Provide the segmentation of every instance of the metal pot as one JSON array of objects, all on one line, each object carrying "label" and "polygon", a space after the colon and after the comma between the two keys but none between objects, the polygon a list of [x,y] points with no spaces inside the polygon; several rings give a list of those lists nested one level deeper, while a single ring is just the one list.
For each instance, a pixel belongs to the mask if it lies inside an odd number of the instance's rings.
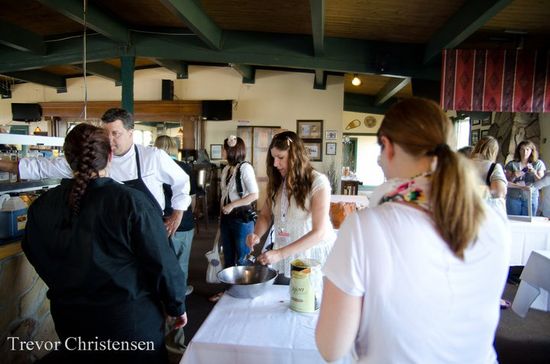
[{"label": "metal pot", "polygon": [[239,298],[253,298],[259,296],[264,293],[268,286],[273,284],[278,274],[277,270],[261,265],[254,265],[252,266],[235,266],[226,268],[218,273],[218,279],[223,283],[230,284],[231,286],[227,291],[231,296]]}]

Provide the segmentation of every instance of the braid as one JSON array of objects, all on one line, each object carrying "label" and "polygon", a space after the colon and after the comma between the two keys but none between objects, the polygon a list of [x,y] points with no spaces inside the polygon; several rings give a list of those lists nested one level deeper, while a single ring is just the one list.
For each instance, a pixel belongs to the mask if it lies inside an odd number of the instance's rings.
[{"label": "braid", "polygon": [[107,134],[101,129],[89,124],[79,124],[70,132],[65,141],[64,148],[66,158],[73,171],[74,177],[74,182],[69,197],[69,205],[76,216],[80,211],[81,201],[91,180],[97,178],[100,170],[104,169],[107,165],[109,156],[111,150]]}]

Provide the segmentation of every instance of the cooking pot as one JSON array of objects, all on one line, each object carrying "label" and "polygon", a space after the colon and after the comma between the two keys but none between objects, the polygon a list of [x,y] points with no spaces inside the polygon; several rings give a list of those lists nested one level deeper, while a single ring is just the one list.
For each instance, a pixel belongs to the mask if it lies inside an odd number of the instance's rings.
[{"label": "cooking pot", "polygon": [[273,284],[278,274],[277,270],[261,265],[254,265],[250,266],[235,266],[224,269],[218,273],[218,279],[223,283],[229,284],[231,285],[227,292],[229,294],[234,297],[241,298],[253,298],[259,296],[264,293],[269,286]]}]

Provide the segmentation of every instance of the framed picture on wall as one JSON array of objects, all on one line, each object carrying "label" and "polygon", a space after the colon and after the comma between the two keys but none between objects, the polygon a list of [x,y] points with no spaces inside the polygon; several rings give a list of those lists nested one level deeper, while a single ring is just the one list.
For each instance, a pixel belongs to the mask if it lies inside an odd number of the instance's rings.
[{"label": "framed picture on wall", "polygon": [[471,125],[479,125],[481,122],[479,119],[471,119]]},{"label": "framed picture on wall", "polygon": [[210,147],[210,159],[213,160],[221,160],[222,158],[222,149],[223,145],[221,144],[211,144]]},{"label": "framed picture on wall", "polygon": [[321,141],[304,141],[304,145],[309,157],[311,161],[322,161],[322,145]]},{"label": "framed picture on wall", "polygon": [[327,130],[325,133],[325,139],[328,140],[336,140],[337,138],[337,131],[335,130]]},{"label": "framed picture on wall", "polygon": [[484,119],[481,121],[481,125],[484,126],[490,126],[491,124],[491,119],[490,117],[485,119]]},{"label": "framed picture on wall", "polygon": [[326,155],[336,155],[336,153],[337,143],[333,142],[327,142],[326,145],[326,152],[325,150]]},{"label": "framed picture on wall", "polygon": [[481,136],[481,138],[489,135],[489,130],[487,129],[485,130],[481,130],[480,138]]},{"label": "framed picture on wall", "polygon": [[323,120],[297,120],[297,134],[300,138],[305,139],[321,139],[323,134]]},{"label": "framed picture on wall", "polygon": [[470,145],[475,146],[475,144],[479,141],[480,137],[480,130],[478,129],[471,131],[470,140]]}]

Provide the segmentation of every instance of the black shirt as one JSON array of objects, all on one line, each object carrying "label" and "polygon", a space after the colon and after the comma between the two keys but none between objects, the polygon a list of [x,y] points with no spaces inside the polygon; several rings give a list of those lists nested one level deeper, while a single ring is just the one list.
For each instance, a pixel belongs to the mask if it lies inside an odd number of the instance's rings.
[{"label": "black shirt", "polygon": [[124,186],[108,178],[98,178],[90,183],[81,201],[80,215],[74,216],[67,203],[73,181],[63,178],[61,185],[45,193],[32,204],[28,211],[28,220],[22,246],[29,260],[49,288],[48,295],[53,304],[102,306],[123,304],[149,298],[163,302],[167,313],[171,316],[179,316],[185,312],[185,277],[169,245],[162,220],[156,209],[143,193]]}]

